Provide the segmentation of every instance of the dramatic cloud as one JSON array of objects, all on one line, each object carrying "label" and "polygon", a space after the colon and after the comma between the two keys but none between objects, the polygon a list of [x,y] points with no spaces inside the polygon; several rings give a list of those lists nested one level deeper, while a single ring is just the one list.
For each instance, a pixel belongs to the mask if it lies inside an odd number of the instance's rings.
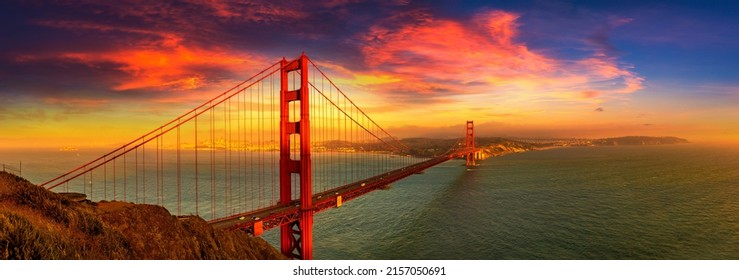
[{"label": "dramatic cloud", "polygon": [[[79,70],[78,76],[104,75],[98,81],[67,77],[71,82],[70,88],[89,82],[111,92],[144,91],[156,96],[169,92],[211,89],[231,83],[265,65],[276,57],[270,53],[273,45],[290,46],[291,39],[322,47],[317,56],[337,50],[335,58],[328,56],[326,63],[341,71],[337,78],[349,86],[357,86],[388,97],[393,102],[448,102],[450,97],[471,94],[486,94],[490,96],[515,96],[524,100],[530,98],[604,100],[613,94],[634,92],[642,88],[643,79],[632,71],[630,66],[619,62],[613,47],[608,43],[608,33],[617,26],[627,24],[629,20],[611,20],[587,39],[593,45],[590,56],[577,59],[562,59],[540,50],[533,50],[520,40],[520,14],[497,10],[480,11],[468,20],[456,20],[435,16],[425,9],[406,7],[407,2],[375,4],[364,1],[335,1],[318,4],[299,1],[276,3],[261,1],[187,1],[183,3],[145,3],[135,0],[119,2],[75,1],[75,9],[47,18],[30,18],[34,26],[68,34],[76,43],[70,45],[62,42],[59,47],[27,52],[20,50],[12,54],[12,63],[25,67],[67,68],[71,65]],[[371,14],[360,16],[346,8],[376,6]],[[335,27],[353,24],[366,25],[354,31]],[[88,47],[80,43],[91,42]]]},{"label": "dramatic cloud", "polygon": [[575,60],[561,59],[529,48],[525,43],[517,41],[520,14],[502,11],[488,11],[479,13],[470,20],[460,21],[436,18],[422,10],[397,15],[371,27],[367,33],[360,36],[362,41],[361,48],[368,70],[355,75],[357,82],[381,93],[408,101],[420,96],[431,98],[469,94],[520,95],[544,96],[566,100],[577,99],[608,98],[609,94],[632,93],[642,88],[643,78],[631,71],[631,67],[619,62],[610,45],[606,45],[607,35],[603,30],[596,38],[601,44],[593,46],[590,56]]},{"label": "dramatic cloud", "polygon": [[[229,7],[235,3],[215,1],[193,1],[189,5],[143,4],[133,0],[117,3],[77,3],[76,8],[49,18],[29,18],[30,28],[40,28],[67,35],[71,40],[54,42],[55,48],[40,48],[35,45],[26,49],[19,49],[4,53],[0,58],[15,68],[11,71],[0,69],[13,82],[0,95],[12,92],[24,92],[28,95],[44,98],[101,99],[129,97],[140,99],[158,99],[174,100],[174,95],[181,99],[207,91],[218,92],[270,64],[262,55],[228,45],[211,44],[212,40],[229,37],[227,32],[221,32],[217,26],[220,21],[233,17],[238,17],[239,22],[272,22],[278,19],[298,19],[302,17],[285,9],[245,2],[239,7]],[[23,81],[40,73],[39,83],[28,83]],[[192,13],[195,9],[201,9],[203,13]],[[251,10],[250,6],[260,6]]]},{"label": "dramatic cloud", "polygon": [[[352,64],[351,58],[355,52],[340,45],[355,33],[351,28],[362,29],[376,17],[382,17],[390,8],[406,5],[406,1],[383,2],[346,0],[325,2],[285,1],[278,2],[254,0],[248,1],[191,0],[174,3],[131,0],[108,2],[80,0],[74,1],[65,0],[46,5],[19,3],[6,9],[9,14],[14,11],[25,16],[22,20],[9,21],[15,25],[0,26],[0,34],[12,34],[9,42],[0,47],[0,76],[13,82],[0,89],[0,96],[20,92],[39,97],[112,98],[118,92],[137,93],[134,98],[156,98],[174,91],[179,95],[193,95],[195,90],[201,93],[210,90],[217,92],[261,70],[283,56],[292,57],[306,50],[310,55],[341,59],[343,64]],[[368,12],[361,16],[349,7]],[[29,84],[28,79],[38,81]]]},{"label": "dramatic cloud", "polygon": [[[425,122],[451,127],[469,118],[484,123],[532,124],[547,127],[580,121],[586,113],[589,122],[622,121],[642,112],[654,112],[635,124],[654,123],[650,128],[668,129],[670,120],[659,116],[687,115],[698,105],[733,112],[738,93],[736,89],[735,51],[739,41],[731,35],[736,26],[734,6],[719,5],[711,12],[682,7],[621,8],[608,3],[572,3],[568,1],[536,1],[532,3],[487,3],[444,1],[421,1],[333,0],[329,1],[205,0],[161,1],[127,0],[117,1],[63,0],[55,1],[4,1],[0,10],[0,117],[5,128],[37,127],[41,131],[63,122],[77,128],[97,120],[100,111],[113,123],[119,115],[126,120],[153,112],[162,117],[177,115],[285,57],[294,57],[305,51],[340,88],[378,121],[400,127],[416,124],[409,115],[423,115]],[[608,108],[608,114],[593,114],[593,108]],[[15,136],[20,144],[32,132]],[[666,106],[685,108],[673,113]]]},{"label": "dramatic cloud", "polygon": [[108,65],[123,73],[114,84],[111,90],[118,91],[150,89],[155,90],[180,90],[197,89],[224,78],[232,78],[234,73],[243,72],[242,68],[252,68],[256,66],[266,65],[265,60],[248,54],[238,54],[217,49],[206,49],[181,45],[175,36],[167,36],[158,44],[152,46],[140,45],[135,48],[94,52],[85,52],[53,53],[41,55],[28,55],[17,58],[19,62],[48,61],[62,61],[85,65],[92,68]]}]

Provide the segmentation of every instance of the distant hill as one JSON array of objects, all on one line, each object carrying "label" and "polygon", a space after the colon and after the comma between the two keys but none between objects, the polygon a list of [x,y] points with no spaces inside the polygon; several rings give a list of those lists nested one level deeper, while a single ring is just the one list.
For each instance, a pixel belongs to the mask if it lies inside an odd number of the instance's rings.
[{"label": "distant hill", "polygon": [[674,144],[689,143],[688,140],[676,137],[659,137],[637,136],[624,136],[626,137],[609,138],[605,138],[592,140],[592,144],[598,146],[607,146],[630,145],[657,145]]},{"label": "distant hill", "polygon": [[84,200],[80,203],[68,199],[61,195],[32,184],[26,180],[6,172],[0,172],[0,259],[40,259],[44,260],[59,259],[285,259],[278,251],[261,238],[254,238],[241,231],[223,231],[214,229],[202,219],[194,216],[182,218],[173,217],[164,207],[123,202],[105,202],[95,203]]},{"label": "distant hill", "polygon": [[[452,139],[415,138],[407,138],[400,141],[410,148],[410,154],[414,156],[425,157],[431,157],[443,154],[457,145],[463,144],[460,138]],[[546,145],[533,144],[499,137],[478,137],[476,140],[476,146],[482,149],[485,154],[497,156],[502,154],[520,152],[537,149]]]},{"label": "distant hill", "polygon": [[[689,143],[688,140],[676,137],[627,136],[623,137],[592,139],[520,139],[516,138],[512,139],[500,137],[477,137],[475,143],[476,147],[482,150],[484,156],[498,156],[511,153],[518,153],[527,151],[570,146],[607,146],[630,145],[659,145]],[[458,138],[448,139],[418,138],[407,138],[400,141],[410,148],[410,154],[414,156],[425,157],[433,157],[443,154],[456,145],[461,145],[463,139]]]}]

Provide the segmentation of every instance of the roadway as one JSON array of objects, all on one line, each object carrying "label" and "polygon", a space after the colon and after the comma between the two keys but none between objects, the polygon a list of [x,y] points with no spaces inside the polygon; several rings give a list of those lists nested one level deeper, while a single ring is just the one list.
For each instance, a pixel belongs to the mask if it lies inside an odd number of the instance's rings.
[{"label": "roadway", "polygon": [[[467,152],[463,151],[430,159],[416,164],[388,172],[353,183],[342,186],[326,192],[314,194],[312,198],[312,203],[313,207],[310,209],[316,213],[338,206],[340,196],[341,203],[347,202],[367,193],[384,187],[392,183],[454,158],[462,156]],[[298,220],[300,216],[300,202],[297,198],[286,205],[277,205],[249,212],[234,215],[209,221],[214,228],[227,229],[242,229],[254,235],[254,226],[261,223],[262,232]],[[261,235],[258,229],[256,235]]]}]

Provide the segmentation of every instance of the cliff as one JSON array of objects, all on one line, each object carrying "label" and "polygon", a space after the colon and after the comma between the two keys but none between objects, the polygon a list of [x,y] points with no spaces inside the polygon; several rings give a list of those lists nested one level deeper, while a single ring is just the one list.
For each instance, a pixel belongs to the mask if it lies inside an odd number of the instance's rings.
[{"label": "cliff", "polygon": [[88,201],[78,202],[71,201],[58,194],[32,184],[24,179],[5,172],[0,172],[0,259],[284,259],[282,255],[263,239],[251,237],[240,231],[229,232],[214,229],[199,217],[176,218],[162,207],[151,205],[140,205],[122,202],[107,202],[93,203]]},{"label": "cliff", "polygon": [[480,137],[476,142],[476,144],[482,151],[484,157],[495,156],[500,156],[513,153],[519,153],[528,151],[535,150],[542,148],[541,145],[539,145],[502,138],[492,137],[484,138]]}]

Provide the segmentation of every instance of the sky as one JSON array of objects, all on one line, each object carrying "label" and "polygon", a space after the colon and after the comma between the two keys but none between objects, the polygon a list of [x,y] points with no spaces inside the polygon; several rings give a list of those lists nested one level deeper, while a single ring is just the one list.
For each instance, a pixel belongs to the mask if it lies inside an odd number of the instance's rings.
[{"label": "sky", "polygon": [[694,142],[739,143],[739,5],[730,1],[379,1],[350,0],[316,1],[237,1],[215,0],[157,1],[10,1],[0,3],[0,147],[108,146],[123,143],[153,129],[285,57],[295,57],[305,51],[369,115],[396,137],[463,137],[465,121],[474,119],[477,136],[566,137],[605,137],[635,135],[684,137]]}]

